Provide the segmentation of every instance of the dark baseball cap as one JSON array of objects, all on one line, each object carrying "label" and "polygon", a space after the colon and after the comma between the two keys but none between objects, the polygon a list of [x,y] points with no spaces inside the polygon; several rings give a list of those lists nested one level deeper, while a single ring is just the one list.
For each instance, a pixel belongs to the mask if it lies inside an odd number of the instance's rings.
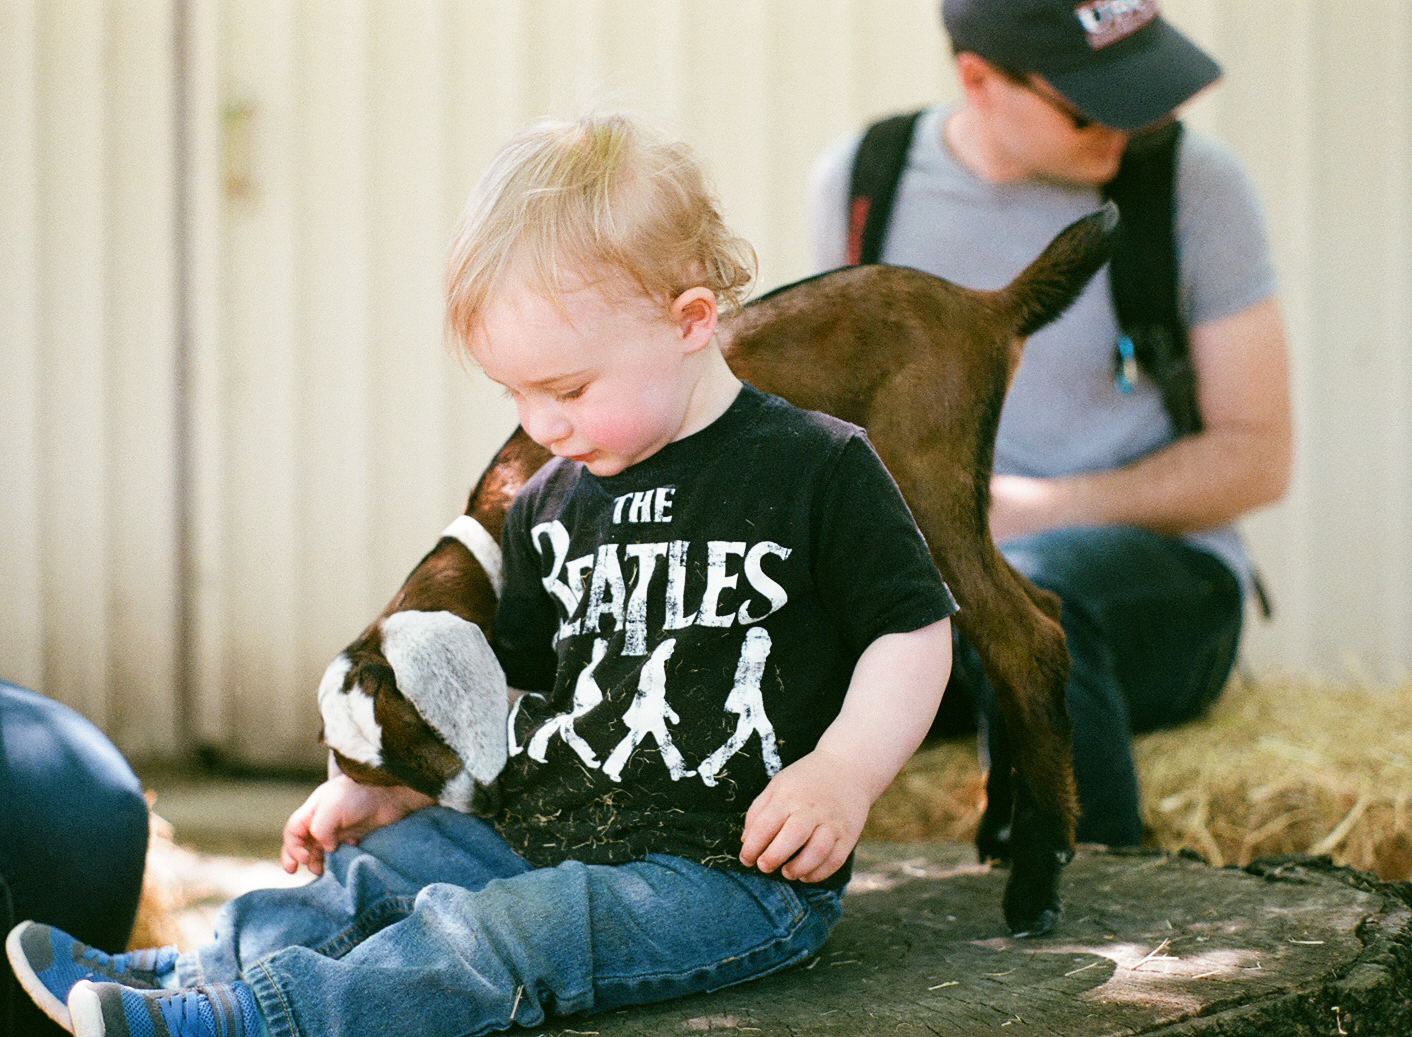
[{"label": "dark baseball cap", "polygon": [[1216,62],[1160,16],[1158,0],[942,0],[942,18],[955,50],[973,52],[993,65],[1010,72],[1039,74],[1078,110],[1103,126],[1133,131],[1159,121],[1222,75]]}]

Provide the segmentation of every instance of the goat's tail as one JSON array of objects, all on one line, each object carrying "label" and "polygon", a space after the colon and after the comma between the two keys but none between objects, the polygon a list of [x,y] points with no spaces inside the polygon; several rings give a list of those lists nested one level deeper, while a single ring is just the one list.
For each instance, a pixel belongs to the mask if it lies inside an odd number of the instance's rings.
[{"label": "goat's tail", "polygon": [[1066,227],[1012,282],[998,293],[1001,308],[1012,315],[1019,336],[1026,337],[1057,318],[1072,304],[1093,276],[1108,260],[1111,254],[1119,220],[1118,208],[1110,201],[1101,208]]}]

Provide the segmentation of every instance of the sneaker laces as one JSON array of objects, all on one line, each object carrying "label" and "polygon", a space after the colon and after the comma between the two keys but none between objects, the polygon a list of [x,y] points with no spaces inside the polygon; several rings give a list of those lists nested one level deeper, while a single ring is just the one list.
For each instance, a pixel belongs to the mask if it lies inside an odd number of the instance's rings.
[{"label": "sneaker laces", "polygon": [[108,974],[118,977],[125,976],[139,977],[144,980],[151,978],[158,982],[174,968],[176,955],[171,948],[142,949],[113,955],[91,946],[83,945],[85,949],[79,956],[78,961],[92,966],[96,972]]},{"label": "sneaker laces", "polygon": [[239,991],[237,986],[216,985],[187,988],[155,996],[146,995],[154,1001],[170,1037],[253,1037],[262,1030],[257,1011],[247,991]]},{"label": "sneaker laces", "polygon": [[158,1008],[163,1022],[172,1037],[198,1037],[222,1032],[213,1026],[203,1026],[201,1014],[203,1008],[211,1015],[208,998],[200,988],[189,988],[162,996],[158,1001]]}]

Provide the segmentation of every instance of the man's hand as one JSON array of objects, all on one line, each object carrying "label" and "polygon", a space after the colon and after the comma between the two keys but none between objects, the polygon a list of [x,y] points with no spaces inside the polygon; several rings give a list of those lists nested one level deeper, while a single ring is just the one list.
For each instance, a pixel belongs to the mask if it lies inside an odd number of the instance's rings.
[{"label": "man's hand", "polygon": [[373,830],[401,819],[415,810],[434,804],[433,800],[417,791],[399,786],[376,786],[362,785],[339,773],[320,785],[290,817],[284,829],[280,864],[292,875],[302,863],[315,876],[323,874],[325,855],[333,852],[341,844],[355,845],[359,840]]},{"label": "man's hand", "polygon": [[872,802],[860,783],[852,779],[847,761],[831,758],[827,753],[817,749],[777,773],[747,811],[740,862],[768,874],[778,869],[785,879],[820,882],[838,870],[856,845]]},{"label": "man's hand", "polygon": [[1190,329],[1189,338],[1203,429],[1118,468],[1046,479],[998,474],[991,479],[990,529],[995,540],[1063,527],[1129,525],[1175,535],[1212,528],[1235,520],[1254,509],[1277,501],[1286,491],[1291,473],[1293,440],[1287,354],[1278,303],[1272,299]]}]

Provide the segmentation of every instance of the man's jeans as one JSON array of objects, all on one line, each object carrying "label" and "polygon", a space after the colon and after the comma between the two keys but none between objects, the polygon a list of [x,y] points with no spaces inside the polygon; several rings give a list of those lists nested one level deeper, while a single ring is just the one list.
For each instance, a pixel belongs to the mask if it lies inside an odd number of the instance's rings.
[{"label": "man's jeans", "polygon": [[[1131,750],[1132,735],[1194,719],[1219,695],[1234,664],[1242,620],[1243,602],[1238,580],[1222,562],[1176,538],[1129,527],[1066,529],[1012,539],[1000,545],[1001,552],[1022,575],[1059,596],[1071,663],[1067,704],[1073,724],[1073,757],[1081,811],[1077,839],[1114,846],[1138,845],[1142,838],[1137,780]],[[976,694],[987,729],[995,731],[993,699],[973,649],[957,643],[957,678],[967,691]],[[991,755],[1006,759],[1004,752],[992,748]]]},{"label": "man's jeans", "polygon": [[819,949],[840,913],[839,892],[794,886],[762,875],[707,867],[664,854],[616,867],[570,863],[534,870],[483,821],[435,806],[368,835],[358,847],[340,847],[327,861],[325,875],[301,888],[257,891],[229,903],[219,915],[215,944],[181,956],[177,978],[185,985],[245,979],[253,989],[272,1035],[470,1035],[542,1023],[547,1014],[597,1012],[725,987],[806,960]]}]

